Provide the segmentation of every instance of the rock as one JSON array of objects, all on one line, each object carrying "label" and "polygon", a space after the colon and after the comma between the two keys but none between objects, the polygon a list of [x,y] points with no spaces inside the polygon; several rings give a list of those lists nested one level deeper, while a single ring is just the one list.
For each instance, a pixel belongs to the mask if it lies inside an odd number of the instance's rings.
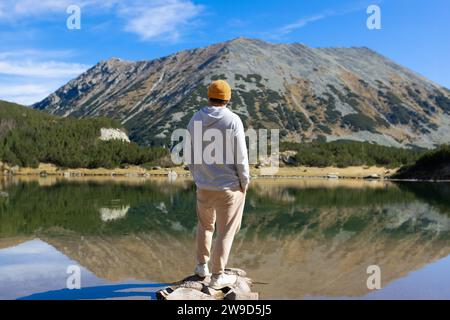
[{"label": "rock", "polygon": [[371,174],[369,175],[364,177],[363,179],[368,180],[377,180],[382,178],[377,174]]},{"label": "rock", "polygon": [[221,290],[216,290],[208,286],[204,286],[202,292],[212,297],[216,300],[223,300],[225,295],[225,293]]},{"label": "rock", "polygon": [[178,287],[183,288],[194,289],[200,291],[202,291],[203,290],[205,286],[202,282],[194,281],[187,281],[183,283]]},{"label": "rock", "polygon": [[179,287],[164,298],[167,300],[216,300],[215,298],[202,292],[195,289]]},{"label": "rock", "polygon": [[123,131],[119,129],[109,128],[101,128],[100,133],[100,140],[105,141],[114,140],[118,140],[122,141],[127,142],[129,143],[130,141],[126,133]]},{"label": "rock", "polygon": [[283,155],[281,158],[282,162],[288,165],[297,165],[297,162],[295,158],[291,156]]},{"label": "rock", "polygon": [[164,289],[163,289],[156,292],[156,296],[158,300],[166,300],[166,299],[169,295],[171,293],[174,291],[173,288],[169,287]]},{"label": "rock", "polygon": [[240,277],[246,277],[247,275],[247,274],[244,270],[236,268],[226,268],[225,271],[226,274],[239,276]]},{"label": "rock", "polygon": [[151,169],[155,171],[155,170],[159,170],[163,169],[159,166],[155,166],[151,168]]},{"label": "rock", "polygon": [[187,282],[198,282],[202,283],[206,285],[210,282],[210,278],[209,276],[204,278],[202,278],[196,275],[191,275],[182,280],[175,284],[180,285]]},{"label": "rock", "polygon": [[225,269],[225,273],[238,276],[236,282],[233,286],[226,287],[220,290],[216,290],[209,287],[210,277],[202,278],[196,275],[189,276],[180,281],[172,284],[171,286],[161,290],[156,293],[157,298],[161,300],[232,300],[258,300],[259,294],[251,292],[252,280],[246,276],[247,274],[244,270],[235,268],[229,268]]},{"label": "rock", "polygon": [[230,290],[224,297],[224,300],[259,300],[259,294],[255,292],[243,292],[233,289],[234,290]]},{"label": "rock", "polygon": [[235,285],[235,290],[240,292],[247,293],[251,292],[251,287],[250,289],[251,284],[251,280],[248,278],[240,277],[239,276]]},{"label": "rock", "polygon": [[103,207],[99,209],[100,217],[103,222],[109,222],[118,220],[123,219],[126,217],[130,207],[128,204],[127,206],[123,206],[114,208]]}]

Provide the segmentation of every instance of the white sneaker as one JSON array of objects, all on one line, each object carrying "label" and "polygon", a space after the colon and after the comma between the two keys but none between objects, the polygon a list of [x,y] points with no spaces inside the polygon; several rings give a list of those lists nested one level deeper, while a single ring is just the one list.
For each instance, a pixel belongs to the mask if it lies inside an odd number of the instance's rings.
[{"label": "white sneaker", "polygon": [[216,290],[219,290],[229,286],[233,286],[236,284],[237,280],[237,276],[235,275],[230,275],[223,273],[222,273],[218,275],[213,275],[210,282],[209,287]]},{"label": "white sneaker", "polygon": [[200,276],[198,277],[204,278],[211,275],[209,271],[208,264],[198,264],[195,269],[195,275]]}]

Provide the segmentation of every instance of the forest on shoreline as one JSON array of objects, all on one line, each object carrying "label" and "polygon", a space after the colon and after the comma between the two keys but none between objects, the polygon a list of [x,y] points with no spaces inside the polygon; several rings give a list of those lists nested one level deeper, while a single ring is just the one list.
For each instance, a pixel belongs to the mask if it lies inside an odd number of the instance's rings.
[{"label": "forest on shoreline", "polygon": [[124,129],[117,121],[106,118],[95,118],[77,119],[70,117],[65,118],[53,116],[45,113],[27,108],[16,104],[0,101],[0,161],[15,166],[36,168],[40,163],[50,163],[63,168],[114,168],[126,165],[152,165],[159,162],[168,155],[168,151],[162,148],[150,148],[142,147],[133,142],[126,142],[118,140],[103,141],[99,139],[101,128],[109,128]]},{"label": "forest on shoreline", "polygon": [[[169,149],[143,147],[133,142],[126,142],[118,140],[103,141],[99,138],[100,128],[113,128],[125,131],[119,122],[106,118],[89,118],[81,119],[56,117],[45,113],[12,103],[0,101],[0,162],[13,166],[36,168],[42,163],[49,163],[62,168],[84,168],[91,169],[102,168],[111,169],[137,165],[147,169],[153,166],[171,167],[170,154]],[[327,167],[343,168],[357,166],[373,166],[389,168],[402,168],[396,177],[403,178],[426,177],[429,170],[439,167],[441,172],[430,176],[446,175],[450,157],[449,146],[442,146],[434,150],[396,148],[378,145],[367,142],[342,140],[331,142],[318,141],[307,143],[281,142],[280,147],[281,154],[289,151],[292,155],[288,164],[284,165],[322,168]]]}]

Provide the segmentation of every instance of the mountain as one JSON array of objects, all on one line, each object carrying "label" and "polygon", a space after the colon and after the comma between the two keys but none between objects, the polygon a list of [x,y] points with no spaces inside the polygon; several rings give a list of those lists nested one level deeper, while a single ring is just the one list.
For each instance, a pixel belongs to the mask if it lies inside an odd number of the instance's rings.
[{"label": "mountain", "polygon": [[247,127],[258,128],[279,128],[283,140],[301,142],[326,137],[328,141],[343,139],[369,141],[384,145],[406,147],[411,146],[430,147],[450,141],[450,91],[426,79],[367,48],[311,48],[301,44],[275,44],[253,39],[239,38],[233,40],[197,49],[182,51],[166,57],[149,61],[129,62],[115,58],[99,63],[46,98],[32,107],[57,115],[79,117],[104,116],[120,120],[129,131],[131,139],[143,145],[167,145],[172,131],[177,128],[185,127],[195,111],[207,103],[206,95],[208,82],[219,78],[228,80],[234,89],[230,108],[240,115]]}]

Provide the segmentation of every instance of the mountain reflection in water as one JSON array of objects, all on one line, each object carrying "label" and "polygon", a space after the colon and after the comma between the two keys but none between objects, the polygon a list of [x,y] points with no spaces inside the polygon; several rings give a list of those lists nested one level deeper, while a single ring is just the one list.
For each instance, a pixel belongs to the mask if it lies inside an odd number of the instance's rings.
[{"label": "mountain reflection in water", "polygon": [[[255,281],[263,283],[256,286],[262,298],[382,298],[423,297],[450,298],[450,277],[441,264],[448,265],[450,250],[450,185],[433,183],[402,183],[351,181],[291,180],[255,180],[249,190],[242,229],[235,241],[229,265],[245,269]],[[27,287],[13,297],[65,288],[65,279],[63,274],[54,286],[46,286],[46,281],[27,282],[27,276],[20,273],[23,267],[34,262],[32,253],[22,252],[17,264],[6,251],[37,238],[45,245],[51,246],[64,259],[57,263],[50,259],[46,271],[56,269],[65,274],[67,264],[80,264],[91,279],[85,285],[122,283],[131,279],[140,283],[165,283],[178,280],[190,274],[194,265],[196,215],[195,210],[195,189],[191,181],[180,179],[170,182],[164,179],[80,179],[68,180],[54,178],[44,179],[28,179],[1,181],[0,188],[10,195],[0,199],[0,297],[7,296],[6,292],[10,286]],[[365,272],[370,265],[381,266],[383,290],[372,292],[365,285],[369,275]],[[49,275],[37,274],[36,279],[43,279]],[[439,277],[440,281],[423,281]],[[23,272],[33,272],[26,267]]]}]

